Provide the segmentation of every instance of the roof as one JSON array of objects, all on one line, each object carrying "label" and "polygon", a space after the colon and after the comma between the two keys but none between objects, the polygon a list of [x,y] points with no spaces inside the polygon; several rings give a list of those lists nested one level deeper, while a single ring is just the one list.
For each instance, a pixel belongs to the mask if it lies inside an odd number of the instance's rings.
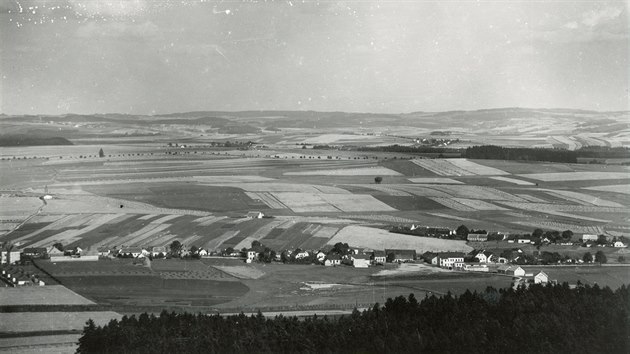
[{"label": "roof", "polygon": [[39,253],[48,251],[45,249],[47,248],[39,247],[29,247],[31,248],[26,248],[21,252],[30,253]]},{"label": "roof", "polygon": [[509,265],[500,265],[498,268],[499,271],[506,271],[512,267]]},{"label": "roof", "polygon": [[408,258],[412,259],[416,257],[416,252],[415,250],[405,249],[386,249],[385,252],[388,255],[392,253],[395,255],[395,258]]},{"label": "roof", "polygon": [[376,257],[386,257],[386,255],[385,251],[377,250],[376,249],[373,253],[373,256]]},{"label": "roof", "polygon": [[327,260],[341,260],[341,257],[337,254],[332,254],[327,256]]},{"label": "roof", "polygon": [[247,216],[250,217],[257,216],[263,213],[256,211],[251,211],[247,213]]},{"label": "roof", "polygon": [[546,277],[548,277],[548,276],[545,272],[541,271],[535,275],[538,276],[542,275]]},{"label": "roof", "polygon": [[121,248],[119,252],[122,253],[140,253],[142,252],[142,248],[138,247],[124,247],[126,248]]},{"label": "roof", "polygon": [[441,258],[464,258],[464,253],[460,252],[444,252],[437,255]]},{"label": "roof", "polygon": [[353,256],[354,259],[360,259],[367,260],[371,257],[370,256],[362,254],[358,254]]}]

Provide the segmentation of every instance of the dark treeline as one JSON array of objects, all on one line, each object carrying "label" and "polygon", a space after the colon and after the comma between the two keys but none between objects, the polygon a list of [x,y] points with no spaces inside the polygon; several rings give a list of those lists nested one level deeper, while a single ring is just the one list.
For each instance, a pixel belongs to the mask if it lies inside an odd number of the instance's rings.
[{"label": "dark treeline", "polygon": [[531,148],[508,148],[491,145],[486,145],[482,146],[475,146],[467,148],[463,156],[470,159],[483,159],[506,160],[540,161],[571,163],[577,163],[577,153],[574,151],[555,149]]},{"label": "dark treeline", "polygon": [[369,151],[388,152],[411,153],[432,153],[436,154],[445,153],[449,153],[450,155],[457,154],[461,153],[461,150],[449,148],[445,148],[425,146],[403,146],[395,144],[395,145],[372,147],[361,147],[356,149],[359,151]]},{"label": "dark treeline", "polygon": [[592,146],[584,147],[578,150],[577,149],[578,157],[587,158],[630,158],[630,149],[623,147],[610,147]]},{"label": "dark treeline", "polygon": [[356,310],[350,315],[335,319],[317,316],[303,320],[280,316],[268,320],[260,314],[250,317],[242,315],[226,317],[162,312],[159,316],[145,314],[114,320],[103,327],[97,327],[89,320],[79,341],[78,353],[165,353],[178,352],[201,353],[241,353],[245,352],[286,353],[487,353],[625,353],[630,348],[628,318],[630,307],[628,289],[625,285],[615,291],[605,287],[579,285],[573,290],[566,284],[555,286],[532,285],[528,288],[498,290],[490,288],[481,293],[467,291],[459,296],[426,297],[419,302],[412,294],[407,298],[400,296],[362,312]]},{"label": "dark treeline", "polygon": [[73,145],[73,143],[66,139],[62,137],[52,137],[34,136],[19,134],[13,135],[0,135],[0,146],[8,147],[9,146],[35,146],[58,145]]}]

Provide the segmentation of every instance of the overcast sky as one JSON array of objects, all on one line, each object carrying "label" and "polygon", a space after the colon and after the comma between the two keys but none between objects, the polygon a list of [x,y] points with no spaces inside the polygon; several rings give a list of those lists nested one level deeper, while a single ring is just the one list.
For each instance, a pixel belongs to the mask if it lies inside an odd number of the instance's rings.
[{"label": "overcast sky", "polygon": [[629,110],[629,42],[628,1],[345,1],[249,1],[47,0],[1,0],[0,5],[0,111],[5,114],[124,113],[148,114],[202,110],[305,110],[398,113],[403,112],[515,107],[578,108],[604,110]]}]

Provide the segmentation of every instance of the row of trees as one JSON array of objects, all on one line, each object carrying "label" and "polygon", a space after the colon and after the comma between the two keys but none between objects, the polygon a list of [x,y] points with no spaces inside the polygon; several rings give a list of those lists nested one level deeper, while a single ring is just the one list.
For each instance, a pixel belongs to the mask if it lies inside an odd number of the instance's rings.
[{"label": "row of trees", "polygon": [[78,353],[168,353],[184,351],[191,353],[237,353],[246,352],[269,353],[464,353],[498,353],[519,352],[542,353],[627,353],[630,344],[628,318],[630,311],[630,295],[625,285],[615,291],[607,287],[582,286],[572,289],[565,283],[557,286],[532,285],[528,288],[498,290],[490,288],[481,293],[466,291],[460,296],[446,295],[441,297],[431,296],[418,301],[413,294],[388,299],[383,307],[376,304],[373,308],[336,319],[315,316],[301,321],[294,317],[265,318],[260,314],[250,317],[243,315],[225,317],[161,312],[159,316],[143,314],[110,321],[106,326],[98,327],[89,320],[79,341]]}]

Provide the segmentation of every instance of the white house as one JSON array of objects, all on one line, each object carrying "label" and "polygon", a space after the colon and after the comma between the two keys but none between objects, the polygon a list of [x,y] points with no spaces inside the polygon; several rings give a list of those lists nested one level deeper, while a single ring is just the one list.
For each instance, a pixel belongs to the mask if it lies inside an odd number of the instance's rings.
[{"label": "white house", "polygon": [[151,255],[154,257],[155,257],[161,254],[165,256],[167,252],[165,247],[161,246],[157,246],[159,247],[152,247],[151,251]]},{"label": "white house", "polygon": [[19,251],[11,251],[9,252],[5,251],[1,251],[0,254],[0,264],[4,264],[7,263],[9,257],[11,263],[19,262],[21,259],[21,252]]},{"label": "white house", "polygon": [[382,265],[386,263],[386,254],[384,251],[376,250],[373,253],[372,257],[373,259],[373,263],[376,265]]},{"label": "white house", "polygon": [[615,243],[614,241],[614,247],[619,248],[623,248],[627,247],[627,245],[620,241],[616,241]]},{"label": "white house", "polygon": [[320,251],[315,255],[317,256],[315,256],[318,262],[324,262],[325,258],[326,258],[326,254],[324,252]]},{"label": "white house", "polygon": [[341,263],[341,258],[340,256],[336,254],[332,254],[327,257],[324,264],[326,265],[324,266],[333,266],[340,265]]},{"label": "white house", "polygon": [[443,268],[453,269],[458,268],[463,268],[464,264],[464,254],[459,252],[446,252],[444,253],[439,253],[438,258],[439,266]]},{"label": "white house", "polygon": [[537,284],[547,284],[549,280],[548,277],[548,275],[542,271],[539,272],[539,273],[535,275],[534,279],[534,283]]},{"label": "white house", "polygon": [[144,257],[143,251],[145,251],[139,247],[124,247],[126,248],[121,248],[119,252],[119,255],[126,256],[131,256],[134,258],[140,258]]},{"label": "white house", "polygon": [[514,277],[521,277],[525,276],[525,270],[519,266],[509,266],[505,273],[508,275],[512,275]]},{"label": "white house", "polygon": [[295,254],[295,259],[303,259],[309,257],[309,253],[306,251],[302,251]]},{"label": "white house", "polygon": [[464,270],[468,271],[483,272],[489,272],[489,270],[488,266],[484,264],[483,265],[479,265],[467,264],[464,266]]},{"label": "white house", "polygon": [[467,236],[467,241],[472,242],[484,242],[488,240],[488,233],[486,232],[484,233],[468,233]]},{"label": "white house", "polygon": [[369,266],[370,261],[370,257],[366,255],[358,254],[359,255],[355,255],[352,257],[352,261],[353,267],[358,268],[368,268]]},{"label": "white house", "polygon": [[247,263],[249,263],[258,257],[258,253],[257,251],[253,249],[249,249],[247,252],[247,258],[246,258],[249,262]]},{"label": "white house", "polygon": [[208,255],[208,251],[202,248],[200,250],[199,248],[198,255],[204,257],[202,256],[206,256]]},{"label": "white house", "polygon": [[531,240],[529,239],[522,238],[524,239],[518,239],[518,243],[520,244],[524,244],[527,243],[527,244],[531,243]]},{"label": "white house", "polygon": [[493,254],[492,252],[483,250],[476,255],[475,254],[475,258],[477,258],[480,263],[491,263]]},{"label": "white house", "polygon": [[592,241],[597,241],[598,239],[598,235],[592,234],[583,234],[582,236],[582,240],[583,242]]}]

